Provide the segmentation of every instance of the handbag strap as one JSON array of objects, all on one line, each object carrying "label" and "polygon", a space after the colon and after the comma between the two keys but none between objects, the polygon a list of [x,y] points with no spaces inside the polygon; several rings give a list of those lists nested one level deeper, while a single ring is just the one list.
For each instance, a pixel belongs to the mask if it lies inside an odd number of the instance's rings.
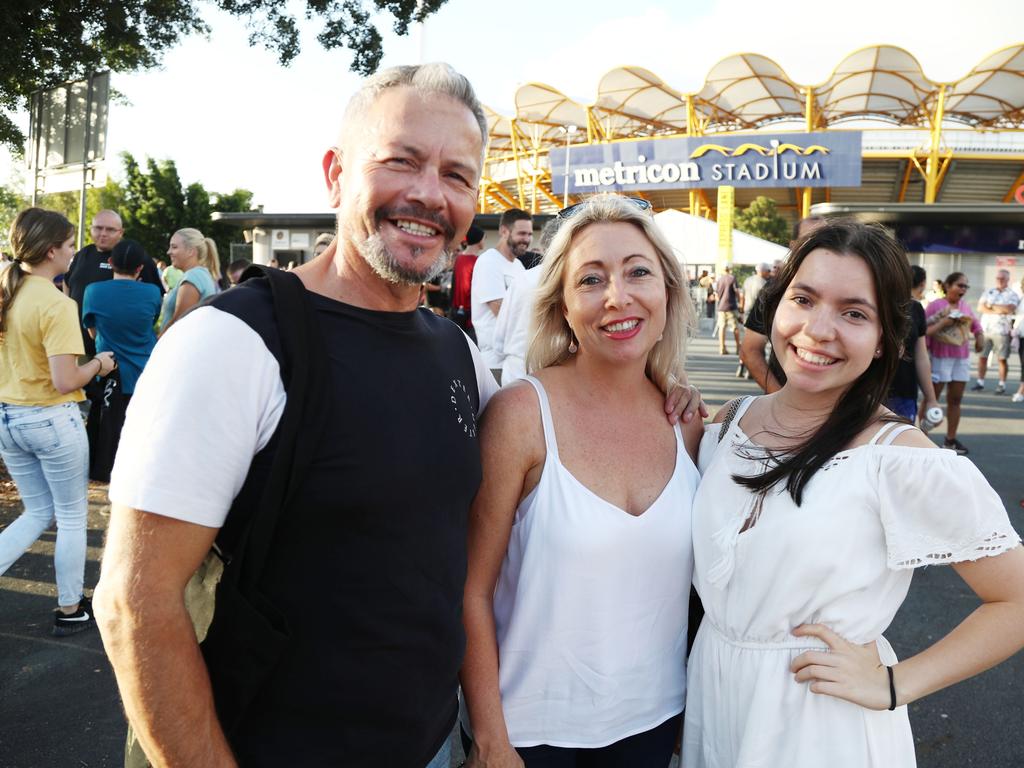
[{"label": "handbag strap", "polygon": [[725,418],[721,424],[717,440],[720,444],[728,432],[741,406],[749,397],[735,398],[726,405],[726,414]]}]

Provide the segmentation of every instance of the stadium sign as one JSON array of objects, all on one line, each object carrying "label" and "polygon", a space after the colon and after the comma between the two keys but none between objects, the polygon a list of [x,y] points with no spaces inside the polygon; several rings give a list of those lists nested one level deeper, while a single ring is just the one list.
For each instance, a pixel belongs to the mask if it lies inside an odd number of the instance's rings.
[{"label": "stadium sign", "polygon": [[739,188],[820,187],[858,187],[861,183],[861,132],[843,132],[793,134],[718,135],[670,139],[654,139],[554,148],[549,154],[553,194],[564,194],[566,181],[572,194],[651,190],[711,188],[727,185]]}]

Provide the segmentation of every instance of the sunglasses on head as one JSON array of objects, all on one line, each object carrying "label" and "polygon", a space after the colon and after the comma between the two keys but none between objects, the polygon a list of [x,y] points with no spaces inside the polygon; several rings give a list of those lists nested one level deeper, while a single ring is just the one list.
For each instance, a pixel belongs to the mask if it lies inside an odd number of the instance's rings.
[{"label": "sunglasses on head", "polygon": [[[561,210],[557,213],[557,217],[564,220],[570,218],[577,213],[584,206],[588,204],[588,200],[567,207]],[[652,203],[646,199],[634,197],[625,197],[620,199],[633,204],[638,210],[646,212],[652,210]]]}]

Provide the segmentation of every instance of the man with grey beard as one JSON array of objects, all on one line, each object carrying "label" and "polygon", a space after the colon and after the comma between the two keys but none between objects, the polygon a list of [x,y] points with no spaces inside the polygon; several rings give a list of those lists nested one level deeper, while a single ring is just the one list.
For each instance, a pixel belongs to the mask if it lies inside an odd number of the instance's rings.
[{"label": "man with grey beard", "polygon": [[[101,581],[94,596],[97,617],[132,727],[152,764],[192,766],[447,766],[463,640],[461,604],[466,562],[466,515],[481,478],[476,418],[497,386],[476,350],[456,325],[416,306],[420,284],[433,278],[473,220],[487,127],[469,81],[444,64],[390,68],[370,78],[350,101],[337,144],[322,158],[329,203],[337,210],[337,237],[323,254],[290,272],[248,280],[179,320],[158,346],[134,395],[109,489],[113,506]],[[224,585],[239,553],[252,562],[244,535],[253,509],[261,510],[283,460],[276,451],[302,398],[288,396],[296,371],[276,302],[281,280],[301,288],[302,308],[315,320],[308,340],[323,368],[324,407],[296,443],[308,461],[292,473],[260,571],[249,576],[254,622],[267,631],[253,634],[223,613]],[[226,563],[209,632],[198,643],[183,596],[187,582],[215,543]]]}]

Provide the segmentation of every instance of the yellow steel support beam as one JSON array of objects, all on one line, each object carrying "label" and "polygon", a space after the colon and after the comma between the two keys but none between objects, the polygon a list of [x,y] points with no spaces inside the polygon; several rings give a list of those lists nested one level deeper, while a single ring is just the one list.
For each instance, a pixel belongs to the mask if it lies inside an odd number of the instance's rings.
[{"label": "yellow steel support beam", "polygon": [[518,196],[518,206],[520,209],[525,208],[525,201],[521,163],[520,146],[521,139],[516,119],[510,120],[511,129],[510,134],[516,172],[516,176]]},{"label": "yellow steel support beam", "polygon": [[1007,203],[1013,202],[1015,194],[1017,188],[1024,184],[1024,167],[1016,179],[1011,185],[1002,202]]},{"label": "yellow steel support beam", "polygon": [[937,196],[942,186],[944,179],[953,159],[953,154],[951,151],[941,159],[938,175],[936,181],[936,186],[935,191]]},{"label": "yellow steel support beam", "polygon": [[482,194],[496,200],[505,208],[516,207],[515,201],[499,183],[489,178],[483,178],[481,181]]},{"label": "yellow steel support beam", "polygon": [[913,158],[908,158],[906,161],[906,168],[901,183],[898,195],[898,203],[904,203],[911,175],[914,165]]},{"label": "yellow steel support beam", "polygon": [[[806,91],[805,107],[806,131],[809,133],[813,131],[815,119],[814,108],[814,93],[813,88],[807,86]],[[809,216],[812,202],[812,188],[806,186],[802,192],[802,197],[800,209],[801,213],[801,218],[805,218]]]},{"label": "yellow steel support beam", "polygon": [[[545,198],[559,209],[563,207],[563,200],[555,196],[550,190],[551,177],[550,170],[548,172],[537,177],[537,188]],[[571,203],[576,202],[570,194]],[[541,183],[542,181],[547,182],[548,187]]]},{"label": "yellow steel support beam", "polygon": [[935,112],[931,119],[932,124],[931,135],[931,144],[926,166],[925,183],[925,203],[934,203],[938,192],[939,162],[939,156],[941,137],[941,130],[944,113],[946,87],[943,83],[940,87]]}]

